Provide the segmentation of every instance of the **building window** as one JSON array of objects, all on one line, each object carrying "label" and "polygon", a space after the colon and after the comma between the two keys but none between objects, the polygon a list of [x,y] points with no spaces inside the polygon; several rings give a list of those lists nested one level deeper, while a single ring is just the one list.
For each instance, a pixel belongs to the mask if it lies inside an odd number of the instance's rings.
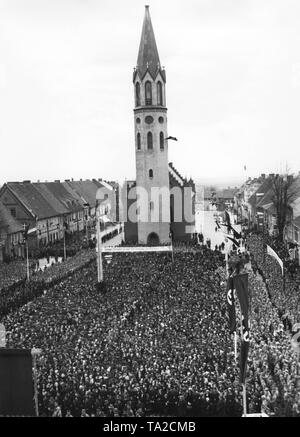
[{"label": "building window", "polygon": [[154,202],[152,201],[150,201],[150,211],[153,211],[154,207]]},{"label": "building window", "polygon": [[139,132],[137,135],[137,149],[140,150],[141,150],[141,136]]},{"label": "building window", "polygon": [[157,93],[158,105],[163,105],[163,98],[162,87],[162,83],[159,81],[157,84]]},{"label": "building window", "polygon": [[148,150],[152,150],[153,148],[153,136],[151,132],[148,132],[147,137],[147,146]]},{"label": "building window", "polygon": [[136,84],[136,106],[140,106],[141,102],[140,104],[140,84],[138,81]]},{"label": "building window", "polygon": [[16,208],[11,208],[10,211],[11,215],[15,218],[16,218]]},{"label": "building window", "polygon": [[160,132],[160,150],[164,150],[164,136],[163,132]]},{"label": "building window", "polygon": [[159,123],[162,124],[164,123],[164,118],[160,116],[158,119]]},{"label": "building window", "polygon": [[141,123],[141,119],[139,118],[137,118],[136,121],[137,124],[140,124]]},{"label": "building window", "polygon": [[152,105],[152,85],[150,81],[147,81],[145,84],[145,97],[146,105]]},{"label": "building window", "polygon": [[153,171],[151,168],[149,171],[149,178],[152,179],[153,179]]},{"label": "building window", "polygon": [[154,120],[152,116],[147,116],[145,117],[145,121],[148,125],[149,124],[153,123]]}]

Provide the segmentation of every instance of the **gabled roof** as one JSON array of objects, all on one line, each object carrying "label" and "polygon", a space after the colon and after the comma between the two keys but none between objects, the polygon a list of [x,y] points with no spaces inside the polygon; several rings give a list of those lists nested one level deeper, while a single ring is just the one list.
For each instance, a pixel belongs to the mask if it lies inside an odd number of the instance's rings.
[{"label": "gabled roof", "polygon": [[44,196],[40,190],[32,183],[28,182],[8,182],[7,185],[8,189],[17,197],[32,214],[36,216],[40,219],[57,216],[57,212],[55,209]]},{"label": "gabled roof", "polygon": [[61,215],[69,212],[69,209],[66,204],[62,203],[59,198],[56,194],[55,191],[56,191],[54,185],[60,185],[60,183],[50,182],[47,182],[43,183],[34,183],[34,187],[44,196],[47,201],[55,210],[59,215]]},{"label": "gabled roof", "polygon": [[262,207],[262,208],[270,204],[273,204],[273,192],[271,188],[269,188],[262,197],[258,201],[256,206],[258,207]]},{"label": "gabled roof", "polygon": [[149,6],[145,6],[145,14],[144,18],[141,38],[137,62],[137,71],[142,78],[145,74],[148,69],[153,79],[160,68],[160,61],[155,38],[153,29],[149,10]]},{"label": "gabled roof", "polygon": [[[264,180],[263,181],[249,198],[248,203],[252,206],[257,206],[257,194],[262,192],[264,197],[267,192],[271,187],[271,180],[272,179],[268,178]],[[260,200],[259,198],[259,201],[262,200],[262,196]]]},{"label": "gabled roof", "polygon": [[0,202],[0,229],[4,229],[4,231],[8,234],[13,234],[19,232],[21,232],[23,229],[22,225],[12,216],[9,210],[5,207],[1,201]]},{"label": "gabled roof", "polygon": [[169,170],[169,175],[171,175],[176,181],[180,186],[184,186],[186,184],[187,180],[184,178],[182,176],[175,167],[174,167],[172,162],[170,162],[168,166]]},{"label": "gabled roof", "polygon": [[294,225],[298,227],[296,228],[299,228],[300,230],[300,216],[299,216],[295,218],[294,221]]},{"label": "gabled roof", "polygon": [[70,189],[75,192],[77,197],[80,201],[84,203],[88,203],[90,206],[94,206],[96,203],[96,194],[99,189],[102,185],[101,181],[94,180],[76,181],[65,181],[63,184],[66,189],[70,191]]}]

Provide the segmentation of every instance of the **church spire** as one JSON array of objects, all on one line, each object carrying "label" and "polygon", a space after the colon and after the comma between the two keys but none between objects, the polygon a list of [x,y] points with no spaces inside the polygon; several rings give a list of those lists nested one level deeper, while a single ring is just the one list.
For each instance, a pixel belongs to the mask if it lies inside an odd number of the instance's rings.
[{"label": "church spire", "polygon": [[140,44],[137,62],[137,70],[142,78],[147,70],[149,71],[153,78],[156,76],[157,71],[161,69],[160,64],[159,56],[157,48],[153,29],[148,5],[145,6],[145,13]]}]

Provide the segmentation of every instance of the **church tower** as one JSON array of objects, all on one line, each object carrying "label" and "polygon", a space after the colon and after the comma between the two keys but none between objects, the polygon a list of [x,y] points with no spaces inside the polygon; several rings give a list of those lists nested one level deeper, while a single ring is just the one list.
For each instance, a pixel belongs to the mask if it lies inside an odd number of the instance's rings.
[{"label": "church tower", "polygon": [[[161,66],[148,6],[145,6],[145,13],[136,69],[135,67],[133,76],[135,109],[134,110],[136,170],[137,204],[137,223],[138,243],[143,244],[170,243],[170,202],[168,156],[166,95],[165,89],[166,83],[166,76],[165,71]],[[139,194],[139,189],[148,195]]]}]

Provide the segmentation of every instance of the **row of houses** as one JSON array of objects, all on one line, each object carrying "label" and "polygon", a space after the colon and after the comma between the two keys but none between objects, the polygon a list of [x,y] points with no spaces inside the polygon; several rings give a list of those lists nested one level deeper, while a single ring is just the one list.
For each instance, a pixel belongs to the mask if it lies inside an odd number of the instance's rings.
[{"label": "row of houses", "polygon": [[72,180],[45,182],[32,182],[28,180],[21,182],[7,182],[0,188],[0,261],[5,255],[14,257],[23,256],[24,248],[22,243],[24,239],[23,232],[24,226],[29,226],[31,247],[40,247],[62,239],[66,229],[71,233],[85,230],[96,214],[96,198],[99,188],[105,193],[103,197],[109,198],[114,204],[110,203],[109,211],[105,210],[101,211],[104,221],[106,212],[111,222],[119,221],[118,202],[119,185],[114,182],[108,182],[101,179],[83,180],[76,181]]},{"label": "row of houses", "polygon": [[223,211],[228,208],[232,208],[234,205],[235,194],[239,191],[238,187],[230,188],[230,187],[222,189],[218,189],[212,186],[204,186],[204,210],[214,210]]},{"label": "row of houses", "polygon": [[[234,207],[239,222],[245,225],[249,228],[253,228],[268,233],[272,236],[277,236],[278,232],[276,208],[274,204],[274,178],[279,175],[271,174],[262,174],[258,177],[253,179],[249,178],[240,188],[235,194]],[[287,219],[284,234],[285,241],[294,245],[300,246],[300,173],[297,175],[291,175],[286,177],[290,179],[290,185],[289,192],[293,194],[289,203],[287,211]]]}]

